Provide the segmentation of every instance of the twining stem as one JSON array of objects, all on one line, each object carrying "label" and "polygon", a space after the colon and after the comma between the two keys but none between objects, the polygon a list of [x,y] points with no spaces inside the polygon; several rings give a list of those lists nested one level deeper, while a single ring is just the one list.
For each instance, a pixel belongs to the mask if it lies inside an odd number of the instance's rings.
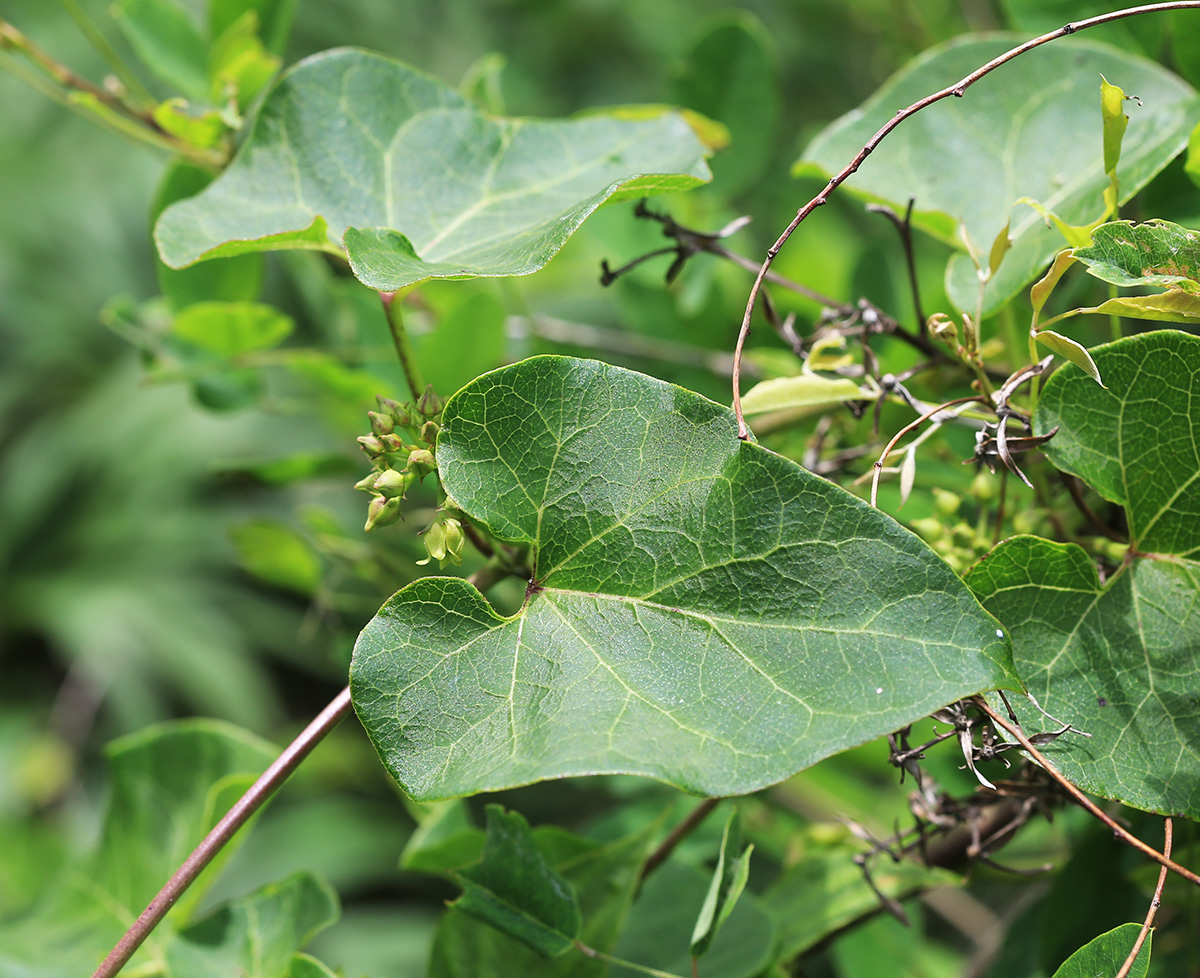
[{"label": "twining stem", "polygon": [[611,964],[615,964],[628,969],[657,978],[684,978],[682,976],[625,960],[590,947],[577,939],[575,945],[576,949],[586,956],[595,959],[601,960]]},{"label": "twining stem", "polygon": [[719,798],[707,798],[698,805],[673,829],[659,846],[648,858],[642,868],[640,878],[644,880],[667,859],[679,843],[701,824],[723,799]]},{"label": "twining stem", "polygon": [[152,105],[155,99],[133,72],[129,68],[76,0],[61,0],[62,5],[84,35],[109,66],[129,94],[143,104]]},{"label": "twining stem", "polygon": [[419,398],[425,390],[426,385],[416,361],[404,322],[400,303],[395,292],[379,292],[380,296],[398,357],[413,399]]},{"label": "twining stem", "polygon": [[113,978],[128,961],[183,893],[234,835],[288,777],[313,749],[344,717],[351,707],[349,687],[343,689],[280,755],[230,809],[184,862],[143,911],[94,973],[92,978]]},{"label": "twining stem", "polygon": [[797,211],[796,215],[768,250],[751,287],[734,353],[732,375],[733,405],[738,424],[738,436],[744,440],[750,437],[741,406],[740,369],[744,346],[749,333],[753,313],[763,283],[777,254],[799,225],[818,207],[827,203],[830,194],[855,173],[884,138],[901,123],[926,107],[951,96],[961,99],[969,87],[1007,62],[1041,45],[1091,27],[1146,13],[1186,9],[1200,9],[1200,0],[1174,0],[1170,2],[1150,4],[1110,12],[1067,24],[1060,28],[1027,41],[998,56],[953,84],[915,102],[895,114],[869,139],[846,167],[833,177],[821,191]]},{"label": "twining stem", "polygon": [[873,473],[871,493],[871,505],[877,508],[877,499],[879,480],[882,470],[887,458],[896,445],[904,435],[930,420],[940,413],[957,405],[975,402],[989,403],[979,395],[972,395],[945,402],[931,409],[905,426],[888,442],[879,458],[873,465]]},{"label": "twining stem", "polygon": [[[1138,937],[1133,947],[1115,978],[1127,978],[1149,933],[1161,901],[1161,897],[1167,875],[1168,869],[1165,865],[1161,868],[1155,891],[1146,917]],[[1165,836],[1163,854],[1169,858],[1172,849],[1173,833],[1172,818],[1166,817],[1164,832]]]},{"label": "twining stem", "polygon": [[1028,754],[1084,808],[1110,828],[1117,837],[1161,865],[1191,882],[1200,885],[1200,876],[1170,859],[1168,854],[1159,852],[1132,834],[1106,813],[1055,768],[1053,764],[1041,753],[1018,726],[1007,720],[994,711],[982,696],[973,697],[972,702],[996,724],[1011,734]]}]

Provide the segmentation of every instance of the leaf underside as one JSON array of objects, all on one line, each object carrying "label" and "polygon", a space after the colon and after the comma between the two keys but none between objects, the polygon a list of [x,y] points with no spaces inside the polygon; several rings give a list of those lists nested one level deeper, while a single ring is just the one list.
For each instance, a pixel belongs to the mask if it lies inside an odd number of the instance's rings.
[{"label": "leaf underside", "polygon": [[543,267],[589,214],[607,200],[689,188],[710,179],[703,146],[682,116],[664,109],[648,119],[601,114],[559,122],[487,116],[451,88],[394,60],[356,49],[340,49],[309,57],[283,75],[266,99],[251,133],[230,168],[196,197],[168,206],[156,224],[155,237],[163,262],[176,269],[203,259],[277,248],[312,248],[346,254],[357,277],[373,289],[392,291],[431,277],[524,275]]},{"label": "leaf underside", "polygon": [[[1102,495],[1125,507],[1131,534],[1131,560],[1102,586],[1093,563],[1080,547],[1025,536],[1004,542],[966,577],[983,602],[1011,630],[1017,671],[1045,710],[1092,736],[1067,735],[1042,748],[1066,776],[1086,790],[1147,810],[1200,817],[1200,561],[1200,349],[1200,337],[1164,330],[1126,339],[1092,350],[1109,390],[1100,389],[1078,367],[1064,367],[1047,384],[1034,421],[1039,432],[1060,428],[1046,450],[1058,467],[1081,477]],[[1052,721],[1032,716],[1025,721],[1031,729],[1057,729]]]},{"label": "leaf underside", "polygon": [[474,587],[460,579],[424,578],[393,595],[358,639],[350,673],[356,709],[387,767],[410,794],[427,800],[568,775],[623,772],[652,776],[699,794],[726,795],[757,790],[836,752],[907,724],[952,700],[998,685],[1012,685],[1007,642],[951,569],[918,538],[860,500],[757,445],[738,440],[732,412],[689,391],[619,368],[570,358],[538,357],[483,376],[456,394],[447,405],[436,454],[444,487],[457,506],[505,540],[532,543],[536,570],[524,609],[509,620],[497,615]]}]

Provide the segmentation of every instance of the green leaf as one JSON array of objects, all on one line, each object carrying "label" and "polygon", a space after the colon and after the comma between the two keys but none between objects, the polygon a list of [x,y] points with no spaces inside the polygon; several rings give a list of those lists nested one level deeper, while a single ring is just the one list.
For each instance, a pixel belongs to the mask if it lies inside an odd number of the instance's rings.
[{"label": "green leaf", "polygon": [[214,41],[208,56],[208,71],[210,79],[210,97],[215,104],[225,104],[232,93],[237,107],[244,111],[256,96],[271,80],[282,64],[282,59],[266,49],[258,35],[258,20],[256,11],[248,10],[224,30]]},{"label": "green leaf", "polygon": [[1043,277],[1036,282],[1030,289],[1030,300],[1033,311],[1035,325],[1047,300],[1065,272],[1075,261],[1073,249],[1064,249],[1055,256],[1050,268]]},{"label": "green leaf", "polygon": [[[1133,948],[1142,926],[1136,923],[1127,923],[1099,936],[1070,956],[1055,972],[1054,978],[1094,978],[1098,975],[1116,975]],[[1148,934],[1129,973],[1129,978],[1145,978],[1148,972],[1152,934]]]},{"label": "green leaf", "polygon": [[[1118,172],[1123,202],[1143,186],[1182,150],[1197,113],[1195,92],[1175,76],[1147,60],[1091,41],[1072,39],[1041,47],[986,77],[959,98],[941,101],[902,123],[863,164],[846,185],[868,199],[884,199],[901,208],[915,197],[914,224],[958,248],[957,229],[961,223],[980,253],[1011,218],[1013,246],[985,291],[984,315],[1000,307],[1037,276],[1062,245],[1062,237],[1031,210],[1012,208],[1021,195],[1035,198],[1069,224],[1088,224],[1103,212],[1102,194],[1109,182],[1097,144],[1101,129],[1095,90],[1098,73],[1142,97],[1145,109],[1133,111]],[[1022,40],[1015,34],[957,39],[921,55],[890,80],[860,108],[833,123],[806,149],[800,169],[825,175],[840,171],[897,109],[954,82]],[[959,307],[974,311],[979,288],[975,266],[962,255],[952,260],[946,279],[951,298]]]},{"label": "green leaf", "polygon": [[452,874],[465,889],[453,907],[494,927],[546,957],[558,957],[570,950],[580,933],[582,922],[578,898],[568,882],[552,870],[536,846],[528,824],[519,812],[506,813],[499,804],[486,807],[487,835],[481,863]]},{"label": "green leaf", "polygon": [[410,795],[428,800],[572,774],[625,772],[652,776],[699,794],[725,795],[751,792],[839,751],[898,728],[965,694],[1012,682],[1006,640],[949,567],[915,536],[856,497],[755,444],[739,441],[733,412],[688,391],[617,367],[571,358],[539,357],[485,375],[454,395],[446,407],[436,452],[443,485],[455,505],[504,540],[532,544],[536,575],[523,609],[510,619],[497,615],[473,586],[458,578],[422,578],[395,594],[358,638],[350,674],[356,710],[388,769]]},{"label": "green leaf", "polygon": [[685,56],[683,67],[675,81],[671,99],[727,126],[732,145],[713,162],[713,172],[726,197],[733,197],[754,185],[772,159],[778,144],[780,105],[774,41],[759,19],[750,13],[723,11],[705,19],[699,29],[699,36]]},{"label": "green leaf", "polygon": [[417,354],[427,380],[441,396],[446,397],[477,376],[500,365],[505,360],[506,340],[505,324],[506,314],[504,306],[495,298],[485,293],[477,293],[466,297],[438,323],[434,331],[420,338],[417,344]]},{"label": "green leaf", "polygon": [[[694,922],[700,913],[707,886],[707,873],[672,859],[660,867],[646,879],[613,954],[616,958],[681,976],[692,974],[689,942]],[[753,894],[746,893],[734,906],[727,922],[713,942],[699,971],[705,978],[749,978],[760,974],[774,958],[777,927]],[[614,964],[609,971],[610,978],[642,978],[635,970]]]},{"label": "green leaf", "polygon": [[[779,958],[790,960],[857,920],[879,911],[880,899],[865,880],[862,869],[853,860],[861,847],[843,843],[814,851],[811,843],[804,856],[784,872],[760,898],[764,905],[781,924]],[[922,888],[961,884],[961,878],[946,870],[930,869],[909,861],[894,863],[883,861],[872,868],[872,879],[881,892],[896,901]]]},{"label": "green leaf", "polygon": [[1107,300],[1099,306],[1081,310],[1080,312],[1115,315],[1151,321],[1172,322],[1193,325],[1200,324],[1200,296],[1177,290],[1170,290],[1164,293],[1140,296],[1120,296]]},{"label": "green leaf", "polygon": [[182,931],[167,949],[166,962],[171,978],[213,978],[235,974],[240,978],[281,978],[318,967],[317,974],[323,974],[323,967],[309,959],[302,965],[294,962],[297,953],[315,934],[335,921],[340,913],[336,894],[326,883],[310,873],[299,873],[281,881],[265,886],[246,896],[226,902]]},{"label": "green leaf", "polygon": [[[1066,735],[1045,746],[1046,753],[1068,778],[1087,790],[1151,811],[1200,815],[1200,713],[1197,709],[1200,672],[1195,637],[1200,630],[1200,511],[1200,416],[1194,407],[1200,397],[1200,337],[1165,330],[1124,339],[1091,351],[1110,388],[1099,389],[1080,368],[1065,366],[1046,385],[1035,418],[1035,431],[1059,430],[1046,449],[1055,465],[1084,479],[1104,497],[1125,507],[1131,538],[1131,560],[1102,587],[1094,566],[1082,548],[1021,536],[1003,543],[970,571],[966,580],[985,604],[1011,631],[1017,670],[1044,710],[1092,736]],[[1053,722],[1037,717],[1026,722],[1036,729],[1055,729]]]},{"label": "green leaf", "polygon": [[208,95],[207,58],[207,43],[198,26],[184,6],[176,0],[117,0],[112,9],[113,17],[145,66],[160,80],[191,99],[204,101]]},{"label": "green leaf", "polygon": [[747,415],[752,415],[784,410],[825,407],[847,401],[871,399],[876,395],[847,378],[828,378],[815,373],[804,372],[798,376],[768,379],[757,384],[742,397],[743,412]]},{"label": "green leaf", "polygon": [[413,871],[440,874],[479,861],[482,857],[486,834],[474,825],[464,802],[458,798],[422,806],[427,809],[405,847],[400,860],[401,868]]},{"label": "green leaf", "polygon": [[[626,919],[643,864],[659,826],[652,825],[639,832],[603,846],[553,827],[538,828],[533,836],[543,857],[577,894],[583,924],[580,939],[591,948],[606,952],[612,949]],[[543,958],[523,944],[451,907],[439,924],[430,960],[428,978],[511,978],[514,974],[527,978],[606,978],[610,973],[606,962],[571,953],[558,958]]]},{"label": "green leaf", "polygon": [[1092,246],[1075,250],[1074,257],[1087,265],[1090,274],[1104,281],[1121,286],[1162,286],[1200,295],[1200,233],[1166,221],[1155,220],[1141,224],[1113,222],[1094,229]]},{"label": "green leaf", "polygon": [[175,335],[213,354],[230,358],[275,347],[290,335],[294,327],[293,320],[270,305],[248,302],[201,302],[188,307],[177,316],[173,327]]},{"label": "green leaf", "polygon": [[186,100],[179,98],[172,98],[160,103],[153,110],[154,121],[163,131],[195,146],[210,148],[218,146],[225,137],[227,129],[221,114],[211,110],[193,111]]},{"label": "green leaf", "polygon": [[1122,89],[1110,83],[1101,75],[1101,96],[1103,163],[1106,174],[1114,174],[1120,158],[1124,135],[1130,119],[1124,112],[1125,95]]},{"label": "green leaf", "polygon": [[526,275],[544,266],[588,215],[606,201],[692,187],[709,179],[703,147],[680,115],[663,111],[650,120],[595,116],[559,122],[486,116],[454,90],[389,58],[347,48],[312,56],[285,73],[268,94],[253,129],[231,166],[200,195],[166,209],[154,233],[162,259],[173,268],[208,258],[279,247],[308,247],[342,253],[342,243],[357,277],[375,290],[392,291],[431,277]]},{"label": "green leaf", "polygon": [[1061,357],[1083,369],[1099,386],[1104,387],[1099,371],[1087,349],[1077,342],[1052,330],[1039,330],[1035,335],[1037,342],[1045,346]]},{"label": "green leaf", "polygon": [[282,523],[264,519],[245,521],[232,528],[230,534],[240,562],[247,572],[270,584],[308,596],[313,594],[321,582],[323,574],[321,561],[309,543],[294,528]]},{"label": "green leaf", "polygon": [[[90,973],[189,853],[276,754],[271,746],[231,726],[213,721],[190,721],[152,727],[112,743],[108,750],[112,789],[98,845],[92,856],[71,861],[41,904],[27,915],[0,924],[0,977],[19,978]],[[133,964],[159,958],[177,928],[194,909],[221,866],[235,850],[240,839],[235,839],[157,928]]]},{"label": "green leaf", "polygon": [[[258,297],[263,274],[263,255],[251,254],[235,258],[215,260],[182,270],[170,269],[155,256],[155,267],[160,290],[175,312],[201,301],[252,301]],[[177,201],[197,194],[211,183],[213,176],[202,169],[184,161],[177,161],[167,168],[152,205],[150,220],[154,222],[166,207]]]},{"label": "green leaf", "polygon": [[1154,331],[1093,348],[1092,354],[1110,389],[1098,390],[1084,374],[1071,366],[1057,372],[1046,385],[1034,421],[1040,435],[1058,426],[1059,431],[1046,448],[1055,466],[1080,477],[1106,498],[1125,507],[1135,550],[1191,557],[1200,553],[1200,415],[1195,408],[1200,398],[1200,337],[1176,331]]},{"label": "green leaf", "polygon": [[232,25],[251,10],[256,14],[261,36],[267,48],[276,54],[283,54],[297,5],[298,0],[208,0],[209,33],[211,37],[218,38]]},{"label": "green leaf", "polygon": [[715,937],[732,912],[747,883],[753,844],[742,848],[742,836],[738,810],[735,806],[729,817],[724,830],[717,863],[709,888],[693,929],[690,950],[691,957],[700,957],[708,951]]}]

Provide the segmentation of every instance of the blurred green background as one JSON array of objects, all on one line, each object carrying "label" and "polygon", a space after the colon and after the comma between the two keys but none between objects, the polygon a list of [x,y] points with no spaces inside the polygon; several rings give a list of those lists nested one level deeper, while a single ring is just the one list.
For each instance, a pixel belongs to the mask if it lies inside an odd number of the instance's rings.
[{"label": "blurred green background", "polygon": [[[29,906],[56,863],[92,832],[103,791],[98,758],[103,743],[159,719],[195,715],[225,718],[283,744],[343,685],[353,637],[387,595],[417,575],[419,513],[393,532],[364,536],[365,498],[351,487],[368,469],[354,442],[376,393],[405,394],[375,297],[314,254],[269,256],[262,294],[297,323],[289,347],[334,350],[338,360],[252,378],[148,370],[130,328],[153,329],[158,289],[148,218],[167,160],[77,116],[0,71],[0,578],[0,915]],[[754,219],[730,243],[756,260],[815,187],[787,173],[807,141],[827,123],[857,105],[905,62],[935,43],[965,32],[1026,25],[1037,6],[982,0],[772,0],[734,5],[707,0],[300,0],[285,63],[333,46],[359,44],[405,60],[450,83],[501,64],[498,87],[507,114],[550,116],[621,103],[680,102],[727,123],[735,141],[715,162],[713,186],[653,203],[686,224],[712,230],[745,213]],[[422,287],[412,324],[442,394],[471,378],[433,367],[445,345],[485,330],[496,363],[537,352],[585,353],[647,371],[728,402],[727,362],[750,278],[738,268],[695,260],[669,290],[661,282],[669,259],[648,263],[607,289],[599,285],[600,260],[619,264],[662,244],[657,228],[621,204],[597,213],[545,271],[524,279]],[[433,921],[450,892],[394,868],[413,822],[354,721],[349,721],[320,749],[270,810],[213,895],[235,894],[300,868],[324,872],[346,901],[345,919],[319,939],[314,951],[352,975],[422,975]],[[819,212],[781,255],[777,270],[844,301],[866,296],[901,319],[912,320],[901,254],[892,228],[845,197]],[[873,744],[809,772],[780,789],[817,822],[845,812],[886,833],[905,805],[882,746]],[[536,786],[503,795],[532,820],[595,826],[631,797],[657,811],[677,794],[659,786],[613,778]],[[57,2],[10,0],[2,14],[56,58],[98,81],[106,68]],[[740,24],[758,44],[720,69],[745,75],[751,97],[728,103],[725,81],[696,43],[718,23]],[[920,256],[926,308],[938,308],[945,251],[925,240]],[[1169,42],[1161,24],[1157,32],[1112,35],[1155,55]],[[817,973],[865,974],[847,951],[814,964]],[[123,51],[102,1],[82,4]],[[960,938],[947,943],[950,973],[968,956]],[[1057,845],[1052,831],[1029,842],[1031,853]],[[818,307],[793,299],[786,307],[812,319]],[[1067,818],[1054,832],[1087,833]]]}]

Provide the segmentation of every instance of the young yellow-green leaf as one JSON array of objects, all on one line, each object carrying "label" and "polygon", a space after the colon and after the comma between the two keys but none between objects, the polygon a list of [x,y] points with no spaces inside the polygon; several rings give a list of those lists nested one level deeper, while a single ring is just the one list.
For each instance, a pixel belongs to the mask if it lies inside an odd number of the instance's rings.
[{"label": "young yellow-green leaf", "polygon": [[578,899],[570,884],[550,867],[536,845],[528,823],[519,812],[505,812],[499,804],[486,807],[487,833],[481,862],[451,874],[464,887],[464,894],[452,905],[458,910],[487,923],[546,957],[558,957],[572,949],[583,925]]},{"label": "young yellow-green leaf", "polygon": [[321,561],[311,544],[293,528],[284,523],[265,519],[257,519],[243,522],[231,528],[229,533],[241,565],[250,574],[270,584],[308,596],[313,594],[321,583],[323,571]]},{"label": "young yellow-green leaf", "polygon": [[[327,883],[310,873],[298,873],[282,881],[267,885],[246,896],[225,902],[181,932],[169,945],[166,952],[167,973],[173,978],[215,978],[219,976],[237,976],[241,978],[289,978],[297,952],[307,944],[314,934],[336,921],[340,912],[337,896]],[[320,964],[308,959],[306,966],[314,964]]]},{"label": "young yellow-green leaf", "polygon": [[[1116,975],[1131,952],[1141,930],[1141,925],[1134,923],[1126,923],[1096,938],[1074,953],[1055,971],[1054,978],[1094,978],[1101,975]],[[1152,933],[1146,938],[1128,974],[1129,978],[1145,978],[1149,968]]]},{"label": "young yellow-green leaf", "polygon": [[693,929],[690,950],[691,957],[700,957],[708,951],[719,931],[732,912],[747,883],[753,845],[744,847],[738,810],[734,807],[724,829],[716,867],[705,898]]},{"label": "young yellow-green leaf", "polygon": [[760,382],[748,391],[742,398],[742,407],[745,414],[752,415],[791,409],[825,407],[843,402],[874,398],[874,394],[847,378],[830,378],[807,372],[796,376],[770,379]]},{"label": "young yellow-green leaf", "polygon": [[573,774],[626,772],[653,776],[699,794],[730,795],[757,790],[838,751],[889,732],[971,692],[1011,683],[1007,640],[950,568],[914,535],[852,495],[755,444],[740,441],[732,411],[693,393],[636,373],[587,360],[542,356],[484,375],[455,394],[445,408],[436,454],[443,485],[456,506],[504,540],[530,543],[536,568],[524,608],[510,619],[499,616],[472,585],[456,577],[419,579],[390,598],[357,641],[350,675],[356,710],[390,772],[412,796],[430,800]]},{"label": "young yellow-green leaf", "polygon": [[218,38],[235,22],[251,11],[256,15],[260,35],[267,48],[276,54],[283,54],[287,39],[299,0],[208,0],[208,24],[210,37]]},{"label": "young yellow-green leaf", "polygon": [[1030,300],[1033,310],[1035,325],[1046,302],[1064,273],[1075,262],[1073,250],[1069,249],[1064,249],[1055,256],[1050,268],[1043,277],[1030,288]]},{"label": "young yellow-green leaf", "polygon": [[[968,573],[967,582],[1011,632],[1018,673],[1046,712],[1091,734],[1089,738],[1068,734],[1043,748],[1067,777],[1087,790],[1146,810],[1200,817],[1200,657],[1196,656],[1200,627],[1200,427],[1200,337],[1168,330],[1127,338],[1091,351],[1110,389],[1099,389],[1079,367],[1065,366],[1046,385],[1034,421],[1038,434],[1059,427],[1046,449],[1055,465],[1084,479],[1103,496],[1125,507],[1131,538],[1131,560],[1102,586],[1092,561],[1079,546],[1020,536],[1004,542]],[[1025,721],[1032,729],[1056,729],[1054,722],[1034,715]]]},{"label": "young yellow-green leaf", "polygon": [[[862,195],[901,207],[915,197],[914,224],[959,248],[955,233],[961,222],[978,250],[984,250],[1011,217],[1013,247],[986,287],[984,314],[995,310],[1035,278],[1062,244],[1062,237],[1034,211],[1012,206],[1021,195],[1037,199],[1069,225],[1087,225],[1105,209],[1101,195],[1110,182],[1103,167],[1095,85],[1099,73],[1142,97],[1145,108],[1133,110],[1118,172],[1123,201],[1131,197],[1183,149],[1198,112],[1195,92],[1175,75],[1140,57],[1084,39],[1070,39],[1036,49],[971,86],[962,99],[947,99],[910,118],[886,138],[846,185]],[[958,39],[921,54],[857,109],[825,129],[804,153],[803,164],[826,175],[840,170],[897,109],[952,83],[1024,39],[1014,34]],[[974,310],[979,287],[975,266],[961,254],[951,261],[946,278],[951,297],[960,308]]]},{"label": "young yellow-green leaf", "polygon": [[1077,342],[1052,330],[1039,330],[1036,334],[1036,340],[1063,358],[1085,370],[1096,383],[1104,387],[1099,371],[1087,349]]},{"label": "young yellow-green leaf", "polygon": [[1129,117],[1124,113],[1125,94],[1121,88],[1110,83],[1101,74],[1101,102],[1102,124],[1103,164],[1105,172],[1115,179],[1115,171],[1120,158],[1124,135],[1129,123]]},{"label": "young yellow-green leaf", "polygon": [[586,217],[607,200],[693,187],[709,178],[705,149],[679,114],[663,110],[647,120],[598,115],[563,121],[497,118],[482,113],[455,90],[396,61],[360,50],[342,49],[311,56],[284,74],[266,97],[253,128],[231,166],[197,197],[173,205],[162,214],[154,231],[161,257],[170,267],[182,267],[202,259],[278,247],[305,247],[346,253],[358,278],[374,289],[391,291],[431,277],[505,276],[531,273],[545,265]]},{"label": "young yellow-green leaf", "polygon": [[252,302],[202,302],[187,307],[176,318],[173,328],[175,335],[211,353],[224,357],[233,357],[274,347],[288,337],[295,326],[292,319],[271,306]]},{"label": "young yellow-green leaf", "polygon": [[1157,220],[1139,224],[1128,222],[1115,222],[1103,225],[1095,229],[1091,246],[1074,250],[1074,257],[1088,266],[1089,273],[1102,280],[1120,286],[1162,286],[1200,295],[1200,233],[1170,222]]}]

